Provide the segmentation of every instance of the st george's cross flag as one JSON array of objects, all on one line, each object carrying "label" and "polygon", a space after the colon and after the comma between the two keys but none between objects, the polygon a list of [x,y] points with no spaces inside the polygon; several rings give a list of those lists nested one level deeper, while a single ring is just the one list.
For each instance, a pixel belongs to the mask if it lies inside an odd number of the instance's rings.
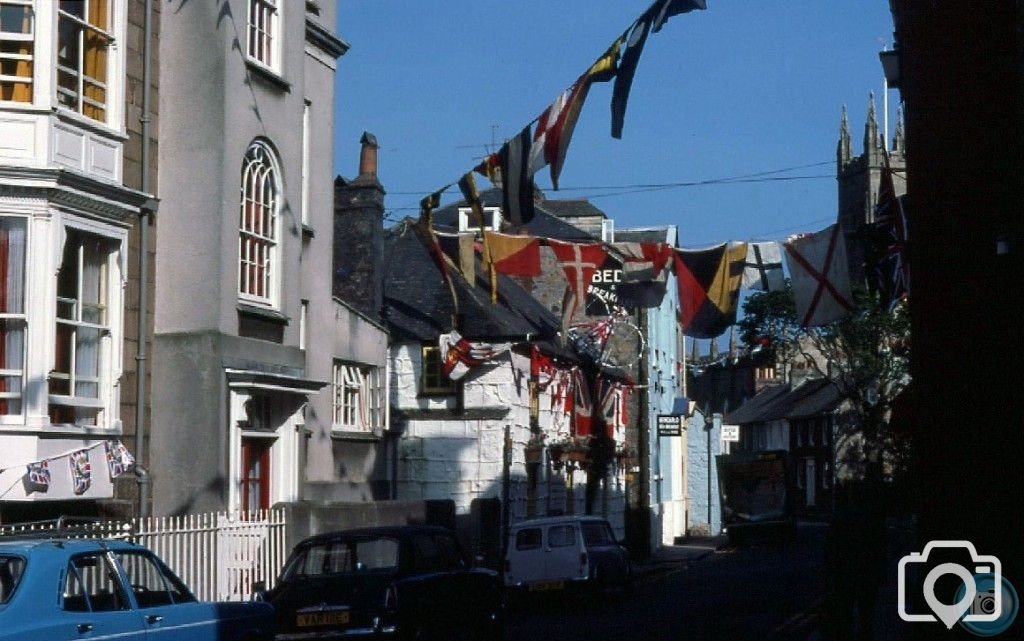
[{"label": "st george's cross flag", "polygon": [[807,327],[824,325],[845,317],[853,310],[852,297],[848,269],[846,246],[840,226],[835,224],[819,232],[798,237],[785,243],[786,256],[791,276],[798,320],[801,326]]},{"label": "st george's cross flag", "polygon": [[745,289],[764,291],[781,291],[785,286],[780,243],[773,241],[767,242],[754,242],[748,243],[747,253],[741,285]]},{"label": "st george's cross flag", "polygon": [[737,243],[731,246],[727,242],[717,246],[700,250],[676,250],[674,259],[680,303],[679,318],[685,335],[695,338],[715,338],[736,322],[740,283],[747,250],[745,243]]},{"label": "st george's cross flag", "polygon": [[588,243],[580,244],[549,239],[548,243],[564,272],[568,282],[568,287],[572,297],[563,313],[564,318],[571,319],[581,302],[584,301],[595,273],[601,266],[607,257],[607,249],[603,243]]},{"label": "st george's cross flag", "polygon": [[462,337],[458,332],[454,331],[439,336],[439,349],[443,359],[442,364],[442,372],[452,380],[460,380],[473,367],[479,366],[510,350],[511,343],[494,344],[483,342],[472,342]]}]

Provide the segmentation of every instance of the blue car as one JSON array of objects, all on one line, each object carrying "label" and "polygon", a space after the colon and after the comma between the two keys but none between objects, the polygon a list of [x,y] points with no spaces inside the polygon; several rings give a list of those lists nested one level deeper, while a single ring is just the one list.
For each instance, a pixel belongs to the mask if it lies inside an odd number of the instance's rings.
[{"label": "blue car", "polygon": [[176,575],[152,552],[139,545],[121,540],[53,538],[0,538],[0,641],[37,639],[50,641],[115,639],[126,641],[271,641],[275,635],[276,621],[272,606],[266,603],[200,603]]}]

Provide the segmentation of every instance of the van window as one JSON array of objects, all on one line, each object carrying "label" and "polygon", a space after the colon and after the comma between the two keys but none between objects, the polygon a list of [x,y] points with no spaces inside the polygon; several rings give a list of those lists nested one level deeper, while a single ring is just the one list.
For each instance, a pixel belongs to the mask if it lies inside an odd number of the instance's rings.
[{"label": "van window", "polygon": [[516,550],[526,550],[541,548],[541,530],[538,528],[525,528],[516,533]]},{"label": "van window", "polygon": [[608,524],[603,522],[585,522],[581,524],[584,540],[587,545],[603,545],[616,543],[612,532]]},{"label": "van window", "polygon": [[3,604],[10,600],[23,574],[26,563],[23,558],[14,556],[0,555],[0,604]]},{"label": "van window", "polygon": [[574,545],[576,541],[576,531],[575,526],[567,525],[561,526],[552,526],[549,530],[548,537],[549,547],[564,547]]}]

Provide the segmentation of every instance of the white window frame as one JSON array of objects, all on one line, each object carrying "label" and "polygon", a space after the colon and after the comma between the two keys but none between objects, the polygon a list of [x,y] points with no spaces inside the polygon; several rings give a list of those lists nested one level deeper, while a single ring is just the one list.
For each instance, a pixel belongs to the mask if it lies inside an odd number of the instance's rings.
[{"label": "white window frame", "polygon": [[[121,113],[115,107],[120,97],[120,93],[113,90],[117,83],[110,80],[118,78],[120,73],[119,61],[115,57],[115,39],[114,30],[117,0],[106,0],[107,14],[107,28],[102,29],[80,18],[62,10],[57,6],[57,29],[54,38],[58,52],[60,48],[60,29],[61,21],[67,21],[81,27],[77,39],[73,46],[77,47],[77,68],[66,67],[59,64],[59,55],[55,56],[54,88],[59,106],[81,115],[92,120],[106,124],[111,122],[112,115]],[[85,73],[85,36],[88,31],[106,41],[105,78],[89,78]],[[106,99],[101,102],[85,96],[86,85],[91,85],[102,89]],[[76,87],[74,91],[60,85],[61,72],[70,74],[76,78]],[[86,105],[103,110],[103,119],[94,118],[85,113]],[[83,0],[83,14],[88,17],[91,0]],[[76,104],[72,105],[61,102],[61,96],[72,97]]]},{"label": "white window frame", "polygon": [[385,420],[383,399],[384,395],[381,367],[336,360],[333,367],[332,390],[332,426],[335,431],[369,433],[376,429],[383,429]]},{"label": "white window frame", "polygon": [[[83,320],[82,290],[85,249],[82,244],[77,247],[76,257],[78,273],[76,298],[63,300],[57,296],[57,289],[54,290],[54,299],[57,304],[51,322],[52,351],[55,359],[58,338],[57,325],[66,325],[75,328],[72,341],[76,341],[77,331],[84,329],[98,329],[97,359],[96,376],[81,376],[76,371],[77,342],[71,343],[69,371],[66,376],[55,372],[55,362],[51,362],[48,383],[62,379],[68,381],[68,394],[52,394],[48,384],[47,408],[62,407],[76,408],[78,415],[73,423],[59,423],[101,429],[118,427],[106,417],[113,416],[111,390],[113,383],[113,371],[119,358],[116,347],[121,339],[121,306],[123,302],[119,292],[122,270],[120,262],[124,239],[103,233],[97,229],[68,225],[64,232],[64,243],[54,259],[58,268],[63,264],[64,253],[73,233],[93,237],[108,245],[102,262],[100,275],[101,301],[98,305],[102,315],[101,322]],[[96,396],[77,396],[78,383],[95,383]],[[76,303],[72,318],[60,317],[60,304]]]},{"label": "white window frame", "polygon": [[0,30],[0,43],[17,42],[30,42],[30,54],[4,53],[0,47],[0,61],[6,60],[27,61],[31,69],[30,76],[7,75],[0,73],[0,82],[5,83],[28,84],[30,95],[28,101],[4,100],[0,97],[0,102],[16,104],[31,104],[34,100],[35,79],[36,71],[35,48],[36,18],[35,9],[33,5],[33,0],[0,0],[0,9],[2,5],[15,6],[24,6],[29,8],[30,14],[30,24],[29,33],[6,31]]},{"label": "white window frame", "polygon": [[[477,223],[470,207],[459,207],[459,232],[473,232],[480,233],[480,229]],[[496,207],[483,207],[485,229],[492,231],[500,231],[501,215],[500,208]]]},{"label": "white window frame", "polygon": [[280,73],[281,67],[280,60],[281,48],[280,44],[281,36],[281,9],[284,4],[282,0],[248,0],[247,45],[247,56],[250,61],[276,73]]},{"label": "white window frame", "polygon": [[304,101],[302,131],[302,153],[301,176],[301,221],[304,226],[310,226],[310,177],[311,155],[311,103],[308,99]]},{"label": "white window frame", "polygon": [[3,215],[0,219],[7,219],[20,220],[24,228],[25,237],[22,261],[22,289],[21,312],[5,312],[0,309],[0,322],[7,323],[19,323],[22,334],[21,369],[9,369],[4,367],[4,363],[0,361],[0,376],[7,378],[17,377],[20,381],[20,389],[0,391],[0,398],[10,401],[17,401],[19,411],[3,413],[1,417],[23,417],[25,410],[25,399],[24,395],[27,364],[27,347],[30,341],[27,318],[29,270],[30,240],[28,236],[29,230],[29,219],[23,216]]},{"label": "white window frame", "polygon": [[[278,161],[275,152],[266,142],[258,140],[250,144],[243,159],[241,177],[240,200],[238,271],[238,299],[254,304],[273,307],[277,304],[280,258],[280,214],[283,192]],[[250,204],[253,210],[251,216],[247,221],[247,208]]]}]

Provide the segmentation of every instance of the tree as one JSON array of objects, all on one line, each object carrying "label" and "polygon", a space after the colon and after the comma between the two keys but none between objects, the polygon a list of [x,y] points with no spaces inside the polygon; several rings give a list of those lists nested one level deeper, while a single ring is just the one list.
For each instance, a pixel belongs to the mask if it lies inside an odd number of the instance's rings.
[{"label": "tree", "polygon": [[[889,423],[894,402],[909,383],[910,322],[906,304],[902,303],[891,310],[887,309],[877,294],[861,291],[854,294],[855,310],[850,316],[826,326],[805,328],[798,325],[791,285],[787,282],[786,290],[752,294],[743,304],[744,318],[738,323],[744,343],[753,350],[759,347],[773,350],[778,361],[787,366],[797,358],[805,359],[818,373],[834,384],[847,411],[843,413],[838,428],[839,448],[849,451],[858,448],[867,464],[865,473],[881,473],[884,466],[871,464],[885,461],[890,472],[899,471],[906,459],[907,445]],[[848,465],[857,461],[844,460]]]}]

